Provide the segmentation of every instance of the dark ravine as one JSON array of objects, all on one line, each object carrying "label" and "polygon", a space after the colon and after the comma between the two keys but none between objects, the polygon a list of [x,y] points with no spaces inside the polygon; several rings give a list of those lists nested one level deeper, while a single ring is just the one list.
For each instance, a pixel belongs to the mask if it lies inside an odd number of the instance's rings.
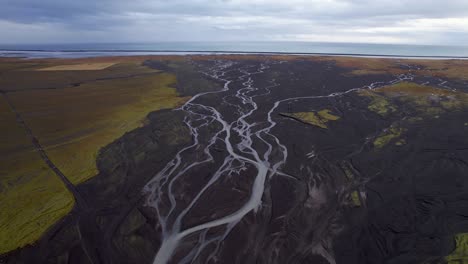
[{"label": "dark ravine", "polygon": [[[144,65],[175,73],[178,78],[177,89],[184,95],[193,95],[192,100],[177,110],[167,110],[151,113],[145,126],[130,132],[101,150],[98,160],[99,175],[76,187],[89,206],[89,210],[77,210],[58,224],[35,245],[15,252],[0,259],[6,263],[298,263],[445,263],[444,257],[455,249],[454,234],[468,232],[468,167],[467,108],[442,112],[437,118],[427,116],[416,122],[409,122],[409,118],[422,116],[410,103],[392,99],[387,100],[399,110],[384,116],[370,110],[370,99],[358,93],[362,90],[373,89],[405,81],[468,92],[468,87],[461,81],[414,75],[412,71],[418,65],[400,65],[407,73],[399,75],[388,74],[356,76],[328,61],[299,60],[283,61],[263,57],[259,59],[200,59],[186,65],[168,62],[148,61]],[[329,108],[341,118],[324,129],[284,117],[280,113],[317,111]],[[396,145],[392,140],[380,149],[372,143],[395,123],[404,128],[401,136],[406,144]],[[97,254],[90,258],[83,249],[82,240]]]}]

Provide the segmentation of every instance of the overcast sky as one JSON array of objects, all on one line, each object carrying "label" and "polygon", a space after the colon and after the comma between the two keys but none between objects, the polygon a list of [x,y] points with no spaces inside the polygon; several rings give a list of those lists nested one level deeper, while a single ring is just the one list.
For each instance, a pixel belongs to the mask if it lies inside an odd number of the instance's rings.
[{"label": "overcast sky", "polygon": [[0,0],[0,43],[44,43],[127,42],[190,41],[306,41],[429,44],[468,45],[468,0]]}]

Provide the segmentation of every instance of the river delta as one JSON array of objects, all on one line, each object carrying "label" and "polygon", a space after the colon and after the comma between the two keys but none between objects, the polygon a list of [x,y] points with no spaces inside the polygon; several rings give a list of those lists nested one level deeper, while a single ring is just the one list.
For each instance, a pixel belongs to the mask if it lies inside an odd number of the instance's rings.
[{"label": "river delta", "polygon": [[2,129],[5,134],[0,150],[4,157],[0,170],[0,221],[0,263],[344,263],[462,263],[468,259],[468,159],[468,61],[269,55],[196,55],[190,56],[149,56],[145,57],[41,60],[2,59],[0,66],[0,86],[2,94]]}]

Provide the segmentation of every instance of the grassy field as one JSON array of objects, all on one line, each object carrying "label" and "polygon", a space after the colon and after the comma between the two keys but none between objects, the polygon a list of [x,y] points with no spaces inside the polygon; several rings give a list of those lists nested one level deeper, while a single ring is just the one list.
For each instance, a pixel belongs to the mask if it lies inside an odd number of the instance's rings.
[{"label": "grassy field", "polygon": [[468,234],[466,233],[460,233],[462,234],[457,234],[455,237],[456,248],[455,249],[450,255],[446,257],[446,260],[448,264],[464,264],[468,263]]},{"label": "grassy field", "polygon": [[0,98],[0,120],[2,135],[0,143],[0,154],[1,158],[0,169],[0,254],[28,244],[38,239],[42,233],[58,220],[67,214],[73,206],[73,198],[60,180],[47,166],[34,149],[30,139],[22,127],[16,124],[16,116],[9,108],[4,98]]},{"label": "grassy field", "polygon": [[[101,148],[111,143],[125,133],[142,125],[148,113],[156,110],[173,108],[185,102],[189,97],[180,97],[175,88],[177,81],[175,75],[148,68],[142,65],[143,60],[134,58],[120,60],[113,58],[108,60],[102,59],[84,60],[28,60],[6,59],[0,60],[0,86],[32,131],[54,164],[75,184],[83,182],[97,174],[96,158]],[[47,166],[33,148],[31,140],[17,121],[15,115],[4,101],[0,101],[0,116],[2,135],[0,145],[2,160],[0,167],[0,254],[7,252],[34,242],[49,228],[73,208],[73,198],[60,180]],[[43,71],[37,69],[48,69]]]},{"label": "grassy field", "polygon": [[99,81],[88,83],[76,88],[45,90],[36,90],[12,93],[10,96],[11,100],[44,147],[51,159],[64,173],[75,184],[83,182],[96,174],[97,170],[95,162],[99,149],[121,136],[126,132],[138,127],[149,112],[161,109],[173,108],[184,102],[184,98],[179,97],[175,89],[168,87],[176,82],[175,76],[165,73],[160,74],[123,79]]}]

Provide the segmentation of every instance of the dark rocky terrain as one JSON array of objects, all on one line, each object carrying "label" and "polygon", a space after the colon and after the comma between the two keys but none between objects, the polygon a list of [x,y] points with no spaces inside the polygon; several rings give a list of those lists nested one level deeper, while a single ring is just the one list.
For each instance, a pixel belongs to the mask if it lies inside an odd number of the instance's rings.
[{"label": "dark rocky terrain", "polygon": [[177,88],[182,95],[189,95],[193,98],[177,110],[152,112],[146,125],[127,134],[101,150],[98,160],[99,175],[76,187],[88,205],[83,211],[76,209],[35,244],[0,258],[0,263],[331,263],[464,263],[463,247],[468,226],[468,87],[463,78],[444,78],[418,73],[425,66],[414,62],[397,62],[398,74],[392,70],[366,74],[356,74],[332,60],[255,57],[192,58],[187,64],[147,60],[146,66],[176,73],[178,80]]}]

